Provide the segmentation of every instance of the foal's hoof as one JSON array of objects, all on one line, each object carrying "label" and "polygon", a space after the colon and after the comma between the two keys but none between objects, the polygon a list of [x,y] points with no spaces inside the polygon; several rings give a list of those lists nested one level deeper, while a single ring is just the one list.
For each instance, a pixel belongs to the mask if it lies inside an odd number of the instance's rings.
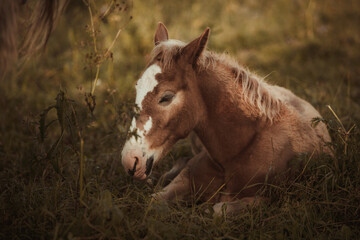
[{"label": "foal's hoof", "polygon": [[216,203],[216,204],[209,208],[204,211],[207,214],[209,214],[213,216],[218,216],[218,217],[223,215],[223,213],[225,213],[227,209],[226,203],[222,202],[218,203]]},{"label": "foal's hoof", "polygon": [[167,201],[167,200],[163,192],[156,192],[158,193],[154,193],[151,195],[151,199],[153,200],[160,201]]},{"label": "foal's hoof", "polygon": [[250,203],[243,201],[239,200],[241,201],[229,202],[224,202],[216,203],[213,207],[214,212],[213,216],[221,216],[226,215],[231,216],[243,211],[246,210]]},{"label": "foal's hoof", "polygon": [[229,204],[231,203],[227,203],[222,202],[215,204],[213,207],[213,212],[214,210],[213,216],[217,216],[219,217],[224,215],[228,215],[232,213],[230,205]]},{"label": "foal's hoof", "polygon": [[225,203],[218,203],[214,205],[213,208],[214,213],[212,214],[215,216],[222,216],[223,212],[223,210],[226,211],[226,207]]}]

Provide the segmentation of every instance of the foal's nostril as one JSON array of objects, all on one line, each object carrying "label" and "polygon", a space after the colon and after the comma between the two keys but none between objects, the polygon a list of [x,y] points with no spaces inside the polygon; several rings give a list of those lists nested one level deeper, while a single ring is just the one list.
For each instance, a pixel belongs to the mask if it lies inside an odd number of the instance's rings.
[{"label": "foal's nostril", "polygon": [[135,157],[135,162],[132,170],[130,169],[129,168],[128,172],[130,176],[133,176],[136,171],[136,165],[137,165],[139,160],[138,157]]}]

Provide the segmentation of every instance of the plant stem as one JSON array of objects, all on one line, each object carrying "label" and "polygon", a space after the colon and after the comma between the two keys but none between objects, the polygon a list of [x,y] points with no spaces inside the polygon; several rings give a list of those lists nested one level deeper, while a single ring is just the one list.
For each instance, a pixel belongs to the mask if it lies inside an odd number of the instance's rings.
[{"label": "plant stem", "polygon": [[97,65],[97,69],[96,74],[93,85],[92,86],[91,94],[93,97],[94,93],[98,79],[100,69],[100,65]]},{"label": "plant stem", "polygon": [[80,158],[80,177],[79,181],[80,187],[80,201],[82,201],[83,196],[84,192],[83,185],[83,173],[84,159],[83,148],[84,142],[82,138],[81,139],[81,148],[80,155],[81,153]]}]

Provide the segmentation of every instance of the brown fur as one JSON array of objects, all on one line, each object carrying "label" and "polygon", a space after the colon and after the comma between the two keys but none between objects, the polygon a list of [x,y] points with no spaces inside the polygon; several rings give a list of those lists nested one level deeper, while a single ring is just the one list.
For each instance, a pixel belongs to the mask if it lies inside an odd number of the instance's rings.
[{"label": "brown fur", "polygon": [[[269,85],[262,79],[249,71],[225,54],[218,54],[207,51],[203,51],[202,55],[198,57],[197,64],[198,71],[204,71],[214,69],[216,66],[218,74],[222,74],[224,78],[220,78],[220,81],[227,80],[233,80],[236,84],[233,86],[237,88],[241,86],[241,92],[243,100],[244,101],[252,105],[256,105],[256,108],[250,107],[247,112],[256,111],[255,115],[262,115],[271,121],[276,118],[280,109],[280,100],[276,95],[272,95],[269,91]],[[181,55],[184,47],[185,47],[185,43],[176,40],[177,45],[170,47],[165,44],[155,47],[151,54],[151,59],[159,59],[164,70],[172,68],[174,63],[179,55]],[[237,93],[232,90],[228,93],[230,94]],[[154,61],[150,62],[154,64]]]},{"label": "brown fur", "polygon": [[[311,105],[284,88],[267,84],[260,78],[252,74],[229,58],[205,50],[209,33],[208,29],[198,38],[188,44],[177,41],[169,41],[161,25],[162,38],[153,51],[151,64],[157,63],[163,71],[156,76],[158,83],[154,90],[146,95],[142,103],[143,109],[139,116],[151,116],[153,123],[151,130],[144,136],[153,149],[162,149],[163,157],[178,140],[185,137],[193,131],[202,143],[196,145],[197,153],[163,191],[155,194],[154,198],[169,200],[194,198],[201,201],[222,202],[231,202],[237,199],[246,199],[246,203],[251,202],[266,177],[286,170],[288,161],[299,153],[327,151],[323,143],[331,141],[325,125],[320,123],[316,128],[311,127],[311,119],[320,115]],[[169,90],[177,94],[175,100],[166,108],[159,106],[158,100],[162,93]]]}]

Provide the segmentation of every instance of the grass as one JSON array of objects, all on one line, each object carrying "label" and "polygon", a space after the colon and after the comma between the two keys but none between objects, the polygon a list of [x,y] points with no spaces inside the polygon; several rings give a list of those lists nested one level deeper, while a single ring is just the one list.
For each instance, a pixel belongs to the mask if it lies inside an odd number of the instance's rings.
[{"label": "grass", "polygon": [[[359,239],[360,231],[360,105],[359,67],[360,61],[359,3],[355,0],[342,3],[334,0],[324,1],[239,1],[228,0],[223,2],[202,0],[168,1],[153,0],[134,3],[134,9],[128,13],[115,12],[103,21],[94,21],[98,49],[94,50],[89,11],[83,3],[71,3],[52,36],[45,53],[24,65],[22,69],[9,74],[0,84],[0,238],[5,239],[200,239]],[[178,202],[166,204],[152,201],[150,196],[156,189],[143,182],[133,180],[122,170],[120,152],[126,138],[134,100],[134,83],[146,64],[145,57],[151,50],[154,29],[158,20],[166,22],[171,37],[188,41],[199,35],[206,26],[212,27],[209,48],[219,52],[226,51],[271,82],[288,88],[315,106],[322,114],[331,134],[335,157],[303,155],[291,161],[294,166],[305,163],[287,182],[281,176],[263,187],[261,194],[270,200],[257,207],[247,209],[237,216],[213,216],[208,205]],[[177,144],[172,151],[154,170],[154,177],[165,172],[177,158],[191,156],[188,140]],[[112,48],[113,57],[102,56],[111,45],[126,17],[134,18],[121,32]],[[102,3],[98,1],[90,7],[96,17]],[[90,112],[88,103],[93,104],[93,95],[96,103],[94,110]],[[95,90],[93,86],[99,65],[99,73]],[[101,62],[93,56],[105,57]]]}]

